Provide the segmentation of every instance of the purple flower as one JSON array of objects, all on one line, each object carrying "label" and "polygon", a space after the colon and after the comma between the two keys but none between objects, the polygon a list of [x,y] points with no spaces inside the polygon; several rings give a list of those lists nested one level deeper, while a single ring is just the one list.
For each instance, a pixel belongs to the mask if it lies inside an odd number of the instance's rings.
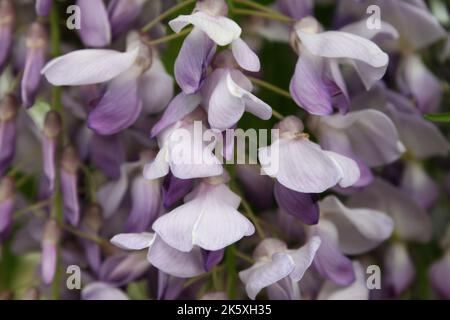
[{"label": "purple flower", "polygon": [[46,31],[42,25],[36,22],[30,26],[26,39],[26,58],[24,71],[21,84],[21,93],[22,101],[25,107],[31,107],[34,103],[35,98],[41,82],[41,74],[40,72],[45,63],[45,58],[47,47],[47,36]]},{"label": "purple flower", "polygon": [[384,262],[386,273],[385,280],[385,284],[394,296],[394,297],[398,297],[413,283],[415,276],[415,267],[406,247],[403,243],[394,243],[388,247],[384,258]]},{"label": "purple flower", "polygon": [[49,284],[52,282],[56,272],[57,266],[57,260],[58,250],[57,245],[59,241],[60,237],[60,230],[58,224],[55,220],[48,220],[45,226],[44,232],[41,245],[42,247],[41,272],[42,278],[45,284]]},{"label": "purple flower", "polygon": [[198,247],[193,248],[190,252],[184,252],[176,250],[167,244],[158,236],[151,233],[141,233],[139,234],[119,234],[113,237],[110,241],[115,245],[126,250],[140,250],[149,248],[147,258],[151,264],[160,270],[170,275],[181,278],[188,278],[197,276],[205,272],[203,265],[203,259],[201,251]]},{"label": "purple flower", "polygon": [[12,32],[15,21],[15,13],[13,5],[10,0],[1,0],[0,3],[0,44],[1,42],[0,51],[0,73],[3,69],[9,54],[12,42]]},{"label": "purple flower", "polygon": [[338,184],[342,187],[347,187],[352,185],[358,181],[360,174],[358,167],[355,162],[351,159],[334,152],[321,150],[320,146],[310,141],[307,134],[302,133],[303,127],[302,121],[293,116],[289,116],[279,123],[280,135],[269,147],[263,147],[258,150],[258,157],[265,173],[272,177],[276,177],[279,182],[286,187],[295,191],[305,193],[320,193]]},{"label": "purple flower", "polygon": [[81,16],[80,19],[80,36],[84,44],[91,47],[104,47],[111,43],[111,29],[107,11],[103,0],[77,0],[76,4],[80,7]]},{"label": "purple flower", "polygon": [[49,111],[46,115],[44,123],[44,128],[43,132],[42,141],[44,173],[47,180],[48,186],[48,191],[51,195],[53,193],[55,181],[56,173],[55,160],[56,162],[56,152],[57,144],[62,127],[61,118],[58,112],[53,111]]},{"label": "purple flower", "polygon": [[109,2],[108,9],[109,18],[111,25],[112,33],[114,37],[118,36],[122,32],[127,30],[131,24],[135,21],[142,9],[144,5],[148,0],[113,0]]},{"label": "purple flower", "polygon": [[16,145],[17,126],[16,119],[17,114],[18,110],[18,103],[15,97],[11,95],[6,95],[0,103],[0,176],[3,176],[4,173],[8,168],[14,156]]},{"label": "purple flower", "polygon": [[244,282],[247,295],[254,300],[259,292],[264,288],[275,284],[285,278],[289,278],[289,285],[296,286],[312,263],[316,253],[321,244],[321,240],[317,237],[313,237],[302,247],[296,250],[288,250],[286,244],[279,240],[271,238],[266,239],[261,242],[255,250],[254,254],[255,264],[250,268],[240,272],[239,277]]},{"label": "purple flower", "polygon": [[430,282],[432,286],[437,293],[441,296],[446,299],[450,299],[450,278],[449,274],[450,266],[450,254],[447,252],[444,256],[435,262],[433,264],[429,270],[429,276]]},{"label": "purple flower", "polygon": [[332,113],[334,103],[342,113],[346,113],[349,105],[349,99],[345,83],[338,65],[341,60],[348,61],[355,69],[367,89],[371,88],[384,74],[388,65],[389,57],[373,42],[357,35],[342,31],[329,31],[321,32],[321,25],[312,17],[305,17],[295,25],[295,33],[298,41],[296,50],[300,53],[295,72],[290,85],[290,90],[294,100],[311,114],[324,115]]},{"label": "purple flower", "polygon": [[62,151],[60,176],[61,180],[61,189],[63,198],[64,208],[64,216],[73,226],[77,226],[79,222],[80,218],[80,210],[78,196],[77,172],[78,170],[79,162],[74,149],[70,147],[67,147]]},{"label": "purple flower", "polygon": [[35,9],[38,16],[48,16],[52,7],[52,4],[53,0],[36,0]]},{"label": "purple flower", "polygon": [[250,236],[255,232],[255,228],[249,220],[237,211],[241,199],[226,186],[222,177],[213,177],[215,178],[204,179],[190,194],[185,197],[185,204],[178,207],[157,219],[151,228],[169,245],[176,249],[184,252],[188,252],[192,250],[194,246],[198,246],[206,250],[215,251],[222,249],[246,236]]},{"label": "purple flower", "polygon": [[99,282],[93,282],[84,287],[81,293],[81,299],[84,300],[129,300],[125,293],[119,289],[118,289],[113,286],[105,283]]}]

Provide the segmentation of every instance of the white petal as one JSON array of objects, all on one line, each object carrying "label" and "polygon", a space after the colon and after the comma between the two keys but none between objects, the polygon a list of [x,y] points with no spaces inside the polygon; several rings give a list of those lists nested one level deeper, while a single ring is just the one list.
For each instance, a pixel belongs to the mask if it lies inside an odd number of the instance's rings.
[{"label": "white petal", "polygon": [[269,147],[260,148],[258,151],[258,156],[263,169],[267,174],[276,177],[278,181],[286,187],[299,192],[308,193],[320,193],[336,185],[342,179],[342,172],[336,167],[335,162],[322,151],[319,146],[306,139],[281,139],[276,141]]},{"label": "white petal", "polygon": [[325,151],[325,154],[329,156],[335,163],[336,167],[340,170],[341,174],[341,180],[339,181],[339,185],[344,188],[349,187],[353,185],[359,180],[360,176],[360,171],[358,166],[356,162],[352,159],[334,152],[330,151]]},{"label": "white petal", "polygon": [[161,238],[157,236],[152,246],[149,250],[147,258],[150,263],[157,268],[162,271],[175,277],[184,278],[189,278],[197,276],[205,272],[203,266],[203,260],[201,252],[198,246],[189,252],[182,252],[175,249],[165,243]]},{"label": "white petal", "polygon": [[369,290],[367,287],[364,270],[359,262],[354,262],[354,268],[356,277],[356,281],[352,284],[348,286],[344,287],[335,284],[330,281],[326,282],[322,288],[318,296],[318,300],[369,300]]},{"label": "white petal", "polygon": [[177,33],[189,24],[192,24],[200,29],[204,32],[216,43],[221,46],[225,46],[231,44],[235,40],[239,38],[242,30],[234,21],[226,17],[218,16],[211,16],[203,12],[196,12],[190,15],[181,15],[169,22],[170,27]]},{"label": "white petal", "polygon": [[246,283],[246,291],[249,297],[254,300],[259,292],[264,288],[275,283],[289,275],[295,268],[294,262],[288,254],[284,253],[275,253],[270,262],[258,264],[253,267],[252,268],[239,273],[240,279]]},{"label": "white petal", "polygon": [[154,240],[155,236],[153,233],[147,233],[127,233],[115,235],[111,240],[111,243],[120,248],[127,250],[141,250],[147,248],[151,246]]},{"label": "white petal", "polygon": [[309,268],[312,263],[316,253],[320,246],[322,240],[317,236],[315,236],[308,240],[308,241],[305,245],[297,250],[290,250],[288,251],[295,264],[295,268],[290,275],[290,277],[292,280],[297,282],[301,280],[305,272]]},{"label": "white petal", "polygon": [[233,55],[240,67],[246,70],[253,72],[258,72],[260,69],[260,62],[258,57],[242,39],[238,38],[238,39],[234,40],[232,44],[232,51]]},{"label": "white petal", "polygon": [[393,230],[394,224],[392,219],[384,213],[376,210],[364,208],[347,208],[334,196],[329,196],[319,203],[322,218],[333,222],[337,229],[338,233],[339,246],[342,252],[346,254],[361,254],[369,251],[385,240],[389,238]]},{"label": "white petal", "polygon": [[41,72],[51,84],[59,86],[66,86],[86,85],[106,82],[114,78],[131,67],[135,61],[139,52],[139,48],[124,53],[112,50],[94,49],[89,49],[74,51],[51,61],[43,68]]},{"label": "white petal", "polygon": [[164,148],[160,149],[158,153],[153,162],[150,163],[145,165],[143,174],[146,179],[151,180],[163,177],[167,175],[169,171],[169,164],[167,160],[168,157],[167,152],[167,148],[163,147]]}]

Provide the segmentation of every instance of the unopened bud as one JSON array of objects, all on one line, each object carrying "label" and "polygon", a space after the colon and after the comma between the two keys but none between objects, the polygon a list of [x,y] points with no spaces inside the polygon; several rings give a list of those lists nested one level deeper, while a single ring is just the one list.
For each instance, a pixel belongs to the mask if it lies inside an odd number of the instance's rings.
[{"label": "unopened bud", "polygon": [[35,22],[29,27],[26,39],[26,45],[28,49],[32,49],[43,48],[47,46],[47,42],[48,40],[46,31],[44,27],[40,23],[36,22]]},{"label": "unopened bud", "polygon": [[52,245],[54,245],[58,243],[61,235],[61,231],[56,220],[52,219],[51,219],[49,220],[48,220],[44,228],[44,231],[42,241],[43,244]]},{"label": "unopened bud", "polygon": [[91,204],[86,211],[84,218],[84,225],[91,230],[95,232],[98,232],[101,228],[103,223],[102,218],[102,207],[97,204]]},{"label": "unopened bud", "polygon": [[14,24],[15,18],[15,13],[14,8],[12,4],[12,1],[8,0],[0,0],[0,28],[4,27],[5,26],[11,26]]},{"label": "unopened bud", "polygon": [[62,122],[61,117],[59,113],[55,111],[49,111],[46,115],[44,123],[44,132],[45,136],[51,139],[57,138],[60,133],[62,128]]},{"label": "unopened bud", "polygon": [[7,200],[12,198],[14,195],[15,187],[13,179],[10,177],[6,176],[0,180],[0,203],[2,203]]},{"label": "unopened bud", "polygon": [[61,160],[62,169],[70,173],[74,174],[77,172],[79,165],[79,161],[76,152],[74,148],[70,146],[68,146],[63,149]]},{"label": "unopened bud", "polygon": [[1,100],[0,105],[0,122],[5,122],[16,117],[19,107],[19,105],[17,99],[12,95],[7,95]]}]

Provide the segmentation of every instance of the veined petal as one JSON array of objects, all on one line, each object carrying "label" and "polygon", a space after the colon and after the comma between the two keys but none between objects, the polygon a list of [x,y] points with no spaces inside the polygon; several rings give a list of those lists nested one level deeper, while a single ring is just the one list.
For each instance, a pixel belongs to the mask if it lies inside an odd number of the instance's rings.
[{"label": "veined petal", "polygon": [[181,92],[171,101],[161,118],[153,127],[151,133],[151,138],[155,137],[161,133],[165,129],[171,125],[182,119],[196,109],[199,105],[202,99],[200,95],[194,94],[188,95],[182,92]]},{"label": "veined petal", "polygon": [[127,250],[141,250],[150,247],[153,243],[155,239],[155,234],[149,233],[143,232],[145,233],[127,233],[115,235],[111,240],[111,243],[120,248]]},{"label": "veined petal", "polygon": [[60,57],[56,58],[48,63],[41,71],[52,85],[62,86],[66,85],[69,86],[86,85],[106,82],[116,77],[128,69],[134,64],[139,52],[139,47],[124,53],[112,50],[96,49],[87,49],[75,51]]},{"label": "veined petal", "polygon": [[189,24],[191,24],[205,32],[215,43],[221,46],[225,46],[231,43],[240,37],[242,30],[234,21],[226,17],[220,16],[211,16],[203,12],[198,11],[190,15],[181,15],[169,22],[170,27],[177,33],[178,33]]},{"label": "veined petal", "polygon": [[286,253],[279,252],[273,255],[271,261],[264,263],[259,263],[250,268],[239,273],[239,277],[245,284],[247,294],[253,301],[259,292],[264,288],[275,283],[289,275],[294,270],[295,266],[293,259]]},{"label": "veined petal", "polygon": [[286,187],[298,192],[309,193],[320,193],[336,185],[342,178],[342,172],[336,167],[335,162],[322,151],[319,146],[306,139],[281,139],[276,141],[269,147],[260,148],[258,151],[258,157],[264,171],[269,175],[277,178],[278,181]]},{"label": "veined petal", "polygon": [[344,188],[349,187],[355,184],[359,180],[360,176],[360,172],[359,168],[357,164],[354,160],[350,158],[331,151],[324,151],[325,154],[334,161],[336,166],[339,170],[341,174],[341,178],[338,185]]},{"label": "veined petal", "polygon": [[303,277],[304,274],[309,267],[312,263],[317,251],[321,245],[321,240],[318,236],[313,236],[305,245],[300,248],[296,250],[289,250],[287,251],[294,263],[295,267],[289,275],[292,280],[296,282],[300,281]]},{"label": "veined petal", "polygon": [[79,6],[82,13],[80,19],[80,37],[85,45],[93,47],[103,47],[109,44],[111,40],[111,29],[107,11],[104,2],[101,0],[77,0],[77,5]]},{"label": "veined petal", "polygon": [[343,253],[350,254],[360,254],[369,251],[386,239],[389,238],[393,230],[394,224],[393,220],[388,216],[382,212],[371,209],[361,208],[347,208],[334,196],[328,196],[319,203],[320,209],[324,219],[332,221],[337,228],[339,240],[339,246]]},{"label": "veined petal", "polygon": [[139,116],[142,109],[142,102],[139,95],[139,85],[138,76],[131,68],[129,71],[119,76],[109,83],[106,92],[92,112],[90,112],[88,119],[88,126],[99,134],[104,135],[113,135],[133,125]]},{"label": "veined petal", "polygon": [[179,86],[180,86],[185,94],[192,94],[198,91],[202,83],[206,71],[209,65],[210,61],[216,50],[216,45],[200,28],[195,28],[185,39],[175,62],[175,77]]},{"label": "veined petal", "polygon": [[314,57],[305,51],[300,56],[297,62],[294,75],[290,83],[290,91],[295,102],[310,113],[318,115],[324,115],[332,113],[331,95],[322,77],[322,73],[323,65],[319,58]]},{"label": "veined petal", "polygon": [[242,39],[238,38],[232,42],[232,49],[233,55],[235,59],[239,66],[248,71],[254,72],[258,72],[260,69],[260,62],[258,57]]},{"label": "veined petal", "polygon": [[189,278],[197,276],[205,272],[203,266],[203,260],[200,249],[197,247],[193,248],[190,252],[182,252],[175,249],[167,244],[157,235],[153,244],[149,250],[147,258],[150,263],[157,268],[162,271],[173,276],[181,278]]}]

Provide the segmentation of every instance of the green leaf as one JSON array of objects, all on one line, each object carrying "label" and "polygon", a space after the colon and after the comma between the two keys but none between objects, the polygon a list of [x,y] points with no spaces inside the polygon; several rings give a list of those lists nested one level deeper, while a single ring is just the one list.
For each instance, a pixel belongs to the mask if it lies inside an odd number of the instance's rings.
[{"label": "green leaf", "polygon": [[425,118],[428,120],[436,122],[450,122],[450,113],[442,113],[438,114],[429,114],[425,115]]}]

